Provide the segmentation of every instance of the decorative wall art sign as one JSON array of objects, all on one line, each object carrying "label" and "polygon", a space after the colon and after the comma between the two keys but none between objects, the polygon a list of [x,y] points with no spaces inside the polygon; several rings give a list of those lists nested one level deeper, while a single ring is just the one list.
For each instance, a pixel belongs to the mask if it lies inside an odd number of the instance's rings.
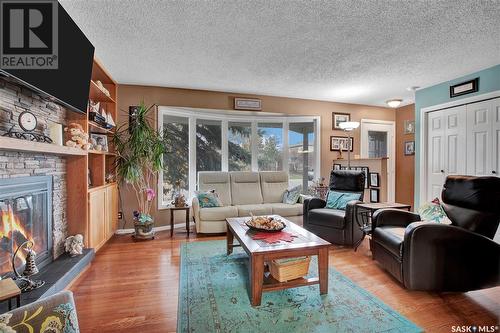
[{"label": "decorative wall art sign", "polygon": [[479,78],[477,78],[464,82],[451,86],[450,87],[450,98],[451,98],[471,93],[477,92],[479,88]]},{"label": "decorative wall art sign", "polygon": [[349,142],[349,137],[337,136],[331,136],[330,139],[330,151],[346,151],[349,149],[352,153],[353,149],[353,138],[351,137]]},{"label": "decorative wall art sign", "polygon": [[240,98],[235,98],[234,101],[234,109],[237,110],[242,110],[261,111],[262,109],[262,103],[260,99]]}]

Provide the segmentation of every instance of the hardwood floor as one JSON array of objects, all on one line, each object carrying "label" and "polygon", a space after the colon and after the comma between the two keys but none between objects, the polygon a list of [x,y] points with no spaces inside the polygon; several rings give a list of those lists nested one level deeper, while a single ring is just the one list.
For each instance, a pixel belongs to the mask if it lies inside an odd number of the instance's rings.
[{"label": "hardwood floor", "polygon": [[[156,240],[144,242],[134,242],[129,235],[115,236],[99,251],[91,267],[74,282],[70,289],[74,292],[80,326],[82,333],[93,332],[176,332],[176,324],[179,268],[179,246],[181,242],[225,239],[224,236],[201,237],[192,232],[188,239],[186,233],[177,229],[172,240],[168,231],[158,233]],[[330,264],[359,285],[378,297],[391,307],[401,313],[428,332],[451,332],[451,325],[497,325],[500,314],[500,287],[467,293],[446,293],[442,294],[410,291],[404,289],[372,260],[366,239],[364,244],[354,253],[352,249],[336,247],[330,250]]]}]

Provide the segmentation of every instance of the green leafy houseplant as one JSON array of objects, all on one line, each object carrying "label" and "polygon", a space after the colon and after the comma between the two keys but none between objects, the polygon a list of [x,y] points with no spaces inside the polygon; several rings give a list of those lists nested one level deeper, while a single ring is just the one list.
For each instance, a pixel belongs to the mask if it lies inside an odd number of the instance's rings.
[{"label": "green leafy houseplant", "polygon": [[149,117],[151,111],[155,109],[154,106],[146,107],[142,101],[136,111],[133,121],[118,127],[113,139],[117,155],[116,162],[117,173],[119,180],[131,186],[136,197],[138,208],[134,213],[134,220],[136,224],[152,224],[151,210],[156,193],[154,189],[156,185],[156,176],[162,167],[163,154],[165,150],[165,145],[162,134],[155,129],[150,125],[155,122]]}]

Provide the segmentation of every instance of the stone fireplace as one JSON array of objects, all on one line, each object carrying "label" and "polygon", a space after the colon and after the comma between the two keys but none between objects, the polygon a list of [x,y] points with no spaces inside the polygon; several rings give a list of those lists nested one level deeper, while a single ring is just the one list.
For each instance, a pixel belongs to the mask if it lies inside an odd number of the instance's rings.
[{"label": "stone fireplace", "polygon": [[[49,263],[53,260],[52,235],[52,176],[33,176],[8,179],[0,179],[0,214],[1,218],[0,225],[0,277],[11,272],[12,272],[11,259],[12,255],[20,245],[27,241],[32,241],[34,244],[34,249],[37,254],[37,264],[40,269]],[[17,258],[16,267],[22,265],[21,258]]]}]

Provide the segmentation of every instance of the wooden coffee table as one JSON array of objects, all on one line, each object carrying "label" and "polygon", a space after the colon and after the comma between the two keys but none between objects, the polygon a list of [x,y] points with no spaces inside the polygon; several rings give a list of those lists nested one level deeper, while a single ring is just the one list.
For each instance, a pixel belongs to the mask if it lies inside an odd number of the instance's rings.
[{"label": "wooden coffee table", "polygon": [[[250,298],[252,306],[256,306],[260,305],[263,292],[285,289],[316,284],[320,285],[320,294],[326,294],[328,291],[328,252],[330,243],[320,238],[301,227],[277,215],[271,215],[274,217],[280,219],[288,225],[283,231],[289,232],[298,236],[293,242],[281,242],[277,244],[267,244],[259,240],[253,240],[251,236],[253,232],[243,223],[251,218],[249,217],[227,218],[227,254],[230,255],[234,247],[241,246],[250,258],[249,268],[250,294]],[[307,278],[300,278],[285,282],[280,282],[276,280],[269,274],[265,275],[265,262],[269,262],[274,259],[307,256],[318,255],[318,267],[319,277]],[[233,244],[234,238],[238,240],[240,244]]]}]

